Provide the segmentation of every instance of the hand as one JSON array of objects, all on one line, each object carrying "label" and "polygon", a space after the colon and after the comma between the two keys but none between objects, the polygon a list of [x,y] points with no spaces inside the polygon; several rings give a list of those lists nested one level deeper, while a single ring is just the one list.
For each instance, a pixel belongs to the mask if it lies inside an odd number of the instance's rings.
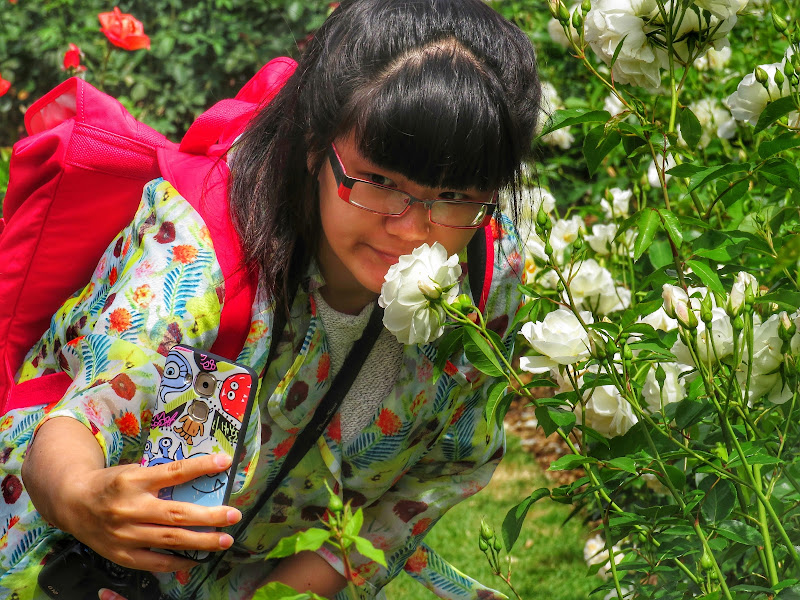
[{"label": "hand", "polygon": [[241,513],[234,508],[223,506],[210,508],[183,502],[158,499],[159,489],[187,482],[203,475],[221,472],[230,466],[231,460],[227,455],[221,454],[191,458],[146,468],[134,464],[90,470],[84,473],[81,481],[62,490],[61,497],[63,508],[59,513],[65,518],[59,526],[103,556],[122,566],[152,571],[173,571],[190,568],[197,563],[188,559],[152,551],[151,548],[182,550],[200,550],[214,552],[226,549],[232,545],[234,539],[226,533],[192,531],[184,528],[192,526],[223,527],[236,523],[241,519]]}]

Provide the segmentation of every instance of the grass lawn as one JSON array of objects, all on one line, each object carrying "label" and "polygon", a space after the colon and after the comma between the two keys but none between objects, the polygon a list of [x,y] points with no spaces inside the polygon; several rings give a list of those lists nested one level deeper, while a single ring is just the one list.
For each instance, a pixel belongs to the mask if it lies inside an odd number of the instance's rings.
[{"label": "grass lawn", "polygon": [[[543,499],[531,508],[512,554],[512,582],[523,600],[582,600],[589,597],[589,592],[602,582],[595,576],[588,576],[588,569],[583,559],[583,545],[589,534],[578,518],[563,523],[571,508]],[[482,516],[499,533],[506,512],[537,488],[548,484],[532,456],[521,448],[518,438],[509,435],[508,452],[487,488],[449,511],[426,538],[426,542],[456,567],[488,586],[514,597],[503,582],[492,575],[485,557],[478,547],[479,527]],[[436,596],[402,573],[385,588],[387,600],[434,600]]]},{"label": "grass lawn", "polygon": [[[579,518],[563,523],[571,508],[545,499],[535,504],[529,512],[513,552],[512,567],[512,582],[523,600],[585,600],[601,580],[595,576],[590,576],[582,554],[587,532]],[[508,453],[487,488],[449,511],[426,538],[426,542],[460,570],[485,584],[513,597],[503,582],[492,575],[485,557],[478,546],[480,520],[484,518],[499,533],[506,512],[539,487],[548,485],[533,456],[523,450],[517,437],[509,435]],[[403,573],[385,588],[387,600],[436,600],[436,596]],[[268,600],[263,593],[255,595],[257,600]]]}]

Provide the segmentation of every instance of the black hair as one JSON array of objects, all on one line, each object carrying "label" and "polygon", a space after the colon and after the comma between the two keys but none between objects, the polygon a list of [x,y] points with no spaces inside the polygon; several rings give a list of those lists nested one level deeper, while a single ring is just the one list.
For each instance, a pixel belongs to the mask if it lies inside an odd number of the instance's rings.
[{"label": "black hair", "polygon": [[241,237],[248,267],[261,272],[267,293],[285,307],[291,289],[317,251],[322,232],[317,210],[316,183],[328,146],[335,140],[353,133],[360,152],[375,165],[398,172],[423,186],[509,190],[507,211],[515,220],[518,215],[519,167],[529,153],[539,110],[540,92],[534,52],[528,37],[481,0],[346,0],[333,12],[310,41],[298,67],[274,100],[260,111],[236,145],[231,167],[230,202],[234,223]]}]

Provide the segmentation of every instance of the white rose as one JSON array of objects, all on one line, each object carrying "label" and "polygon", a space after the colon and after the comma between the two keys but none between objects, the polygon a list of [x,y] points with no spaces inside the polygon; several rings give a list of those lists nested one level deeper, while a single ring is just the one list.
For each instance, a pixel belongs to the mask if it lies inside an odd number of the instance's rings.
[{"label": "white rose", "polygon": [[462,272],[457,254],[448,257],[445,247],[437,242],[431,247],[426,243],[417,248],[409,255],[401,256],[398,262],[390,267],[386,275],[378,302],[385,310],[383,323],[403,344],[417,344],[430,342],[440,336],[444,330],[445,313],[444,309],[428,300],[437,293],[443,296],[448,303],[453,302],[459,293],[458,280]]},{"label": "white rose", "polygon": [[[571,44],[560,22],[556,18],[551,18],[547,25],[547,30],[551,40],[560,46],[565,49],[571,48]],[[570,23],[570,31],[573,39],[578,39],[578,33]],[[571,14],[574,9],[574,6],[570,11]]]},{"label": "white rose", "polygon": [[668,64],[666,54],[655,47],[646,35],[650,29],[647,25],[650,16],[657,7],[656,0],[598,0],[585,17],[585,39],[595,53],[606,65],[610,65],[618,46],[622,44],[612,69],[614,80],[618,83],[637,85],[653,90],[659,88],[661,81],[661,69],[666,68]]},{"label": "white rose", "polygon": [[[589,358],[589,344],[588,335],[578,319],[570,310],[560,308],[547,314],[543,320],[538,322],[526,322],[522,327],[520,333],[540,356],[520,357],[520,368],[530,373],[542,373],[559,366],[572,364]],[[580,316],[586,324],[594,322],[591,313],[581,311]]]},{"label": "white rose", "polygon": [[622,113],[627,110],[623,103],[619,99],[616,95],[612,93],[607,96],[604,101],[603,109],[610,113],[611,116],[616,116]]},{"label": "white rose", "polygon": [[623,435],[638,421],[630,405],[620,394],[616,387],[612,385],[605,385],[592,388],[585,394],[587,399],[584,409],[584,418],[587,425],[605,437],[610,438]]},{"label": "white rose", "polygon": [[[704,322],[700,320],[696,330],[698,353],[699,359],[705,364],[721,361],[731,355],[733,350],[733,330],[730,318],[724,309],[715,306],[712,310],[712,319],[711,323],[712,333],[710,338]],[[696,364],[684,343],[680,339],[675,342],[671,350],[679,362],[688,365]]]},{"label": "white rose", "polygon": [[[740,121],[746,121],[755,127],[759,117],[769,102],[773,101],[788,95],[790,89],[788,77],[784,82],[783,86],[779,89],[774,80],[775,71],[782,69],[786,59],[780,63],[765,64],[759,66],[768,74],[768,85],[769,91],[755,79],[755,70],[745,76],[739,84],[736,91],[728,97],[725,101],[734,118]],[[789,115],[790,122],[798,120],[798,113],[794,112]]]},{"label": "white rose", "polygon": [[573,144],[575,140],[574,136],[571,132],[571,127],[563,127],[547,134],[541,137],[541,141],[550,146],[554,146],[564,150],[569,149]]},{"label": "white rose", "polygon": [[633,192],[630,190],[625,190],[615,187],[607,191],[611,196],[611,203],[604,197],[599,204],[607,219],[628,218],[630,213],[630,203],[633,197]]},{"label": "white rose", "polygon": [[679,402],[686,396],[684,387],[680,380],[681,366],[675,363],[661,363],[660,365],[664,372],[665,376],[663,387],[659,386],[656,375],[657,365],[654,365],[647,374],[642,391],[643,396],[647,404],[648,409],[652,412],[656,412],[660,411],[662,407],[670,403]]},{"label": "white rose", "polygon": [[[610,573],[610,565],[609,554],[603,538],[598,534],[586,541],[583,552],[585,562],[590,567],[597,564],[604,565],[598,570],[598,575],[604,579],[607,579]],[[615,565],[618,565],[624,556],[617,545],[613,546]]]},{"label": "white rose", "polygon": [[747,0],[695,0],[695,4],[701,8],[707,10],[713,15],[722,20],[731,18],[736,16],[738,12],[744,8],[747,4]]},{"label": "white rose", "polygon": [[663,155],[658,155],[658,169],[655,160],[650,162],[647,173],[647,180],[651,187],[656,188],[661,188],[661,182],[659,176],[659,170],[664,172],[665,183],[671,179],[671,175],[666,174],[666,172],[676,166],[676,162],[673,156],[670,153],[665,159]]},{"label": "white rose", "polygon": [[[587,259],[578,263],[571,265],[566,277],[572,297],[578,310],[590,310],[594,313],[604,315],[618,310],[622,310],[630,306],[631,299],[629,290],[616,286],[610,271],[602,267],[593,259]],[[565,292],[564,297],[566,302],[567,297]]]},{"label": "white rose", "polygon": [[732,286],[731,292],[728,298],[727,305],[728,309],[736,316],[743,308],[745,301],[748,288],[754,297],[758,295],[759,290],[759,286],[755,276],[743,271],[738,273],[736,278]]},{"label": "white rose", "polygon": [[748,371],[750,369],[750,382],[747,395],[747,401],[751,403],[765,396],[771,403],[782,404],[792,397],[792,392],[784,383],[779,370],[783,361],[782,342],[779,335],[780,315],[772,315],[765,322],[754,324],[753,335],[753,355],[751,364],[749,354],[746,348],[743,354],[741,363],[737,368],[736,376],[743,391],[747,387]]},{"label": "white rose", "polygon": [[565,249],[577,239],[582,229],[585,228],[583,220],[578,214],[568,219],[559,219],[554,222],[550,235],[549,241],[554,253],[555,258],[559,263],[563,263]]},{"label": "white rose", "polygon": [[732,55],[732,50],[729,44],[719,49],[710,48],[705,54],[697,59],[694,64],[697,69],[702,70],[710,69],[714,71],[721,71],[729,62]]},{"label": "white rose", "polygon": [[[689,108],[696,116],[701,126],[702,130],[701,138],[698,143],[698,148],[706,148],[714,136],[723,139],[731,139],[735,134],[737,125],[735,120],[727,110],[715,99],[710,98],[706,98],[690,104]],[[686,146],[686,144],[679,126],[679,142]]]},{"label": "white rose", "polygon": [[618,228],[616,224],[611,223],[609,224],[597,224],[593,226],[591,234],[587,235],[585,238],[590,247],[599,255],[604,256],[611,254],[613,244]]},{"label": "white rose", "polygon": [[654,329],[666,332],[670,331],[678,327],[678,323],[677,320],[668,316],[663,306],[652,313],[642,317],[638,320],[653,327]]},{"label": "white rose", "polygon": [[628,229],[616,240],[618,228],[614,222],[607,224],[598,224],[593,226],[591,234],[584,237],[590,246],[598,255],[605,256],[610,254],[627,255],[633,256],[633,246],[638,233],[632,229]]},{"label": "white rose", "polygon": [[679,305],[687,305],[689,302],[689,296],[683,288],[669,284],[663,284],[662,289],[663,308],[667,316],[673,319],[675,319]]}]

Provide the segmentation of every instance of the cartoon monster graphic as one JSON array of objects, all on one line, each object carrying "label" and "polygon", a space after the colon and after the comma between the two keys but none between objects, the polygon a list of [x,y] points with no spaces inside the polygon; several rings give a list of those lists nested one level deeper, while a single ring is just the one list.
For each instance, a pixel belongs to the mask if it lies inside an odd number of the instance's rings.
[{"label": "cartoon monster graphic", "polygon": [[241,422],[243,417],[251,390],[252,380],[248,374],[240,373],[231,376],[225,379],[222,385],[219,398],[224,411],[236,419]]},{"label": "cartoon monster graphic", "polygon": [[190,404],[185,415],[179,419],[178,424],[173,427],[173,430],[181,436],[189,445],[193,445],[195,436],[203,436],[205,429],[204,424],[208,419],[210,411],[208,404],[195,398]]},{"label": "cartoon monster graphic", "polygon": [[159,389],[159,399],[162,404],[166,404],[168,400],[168,396],[172,396],[183,392],[190,388],[192,384],[192,369],[186,357],[179,353],[172,353],[168,357],[161,380],[161,385]]}]

